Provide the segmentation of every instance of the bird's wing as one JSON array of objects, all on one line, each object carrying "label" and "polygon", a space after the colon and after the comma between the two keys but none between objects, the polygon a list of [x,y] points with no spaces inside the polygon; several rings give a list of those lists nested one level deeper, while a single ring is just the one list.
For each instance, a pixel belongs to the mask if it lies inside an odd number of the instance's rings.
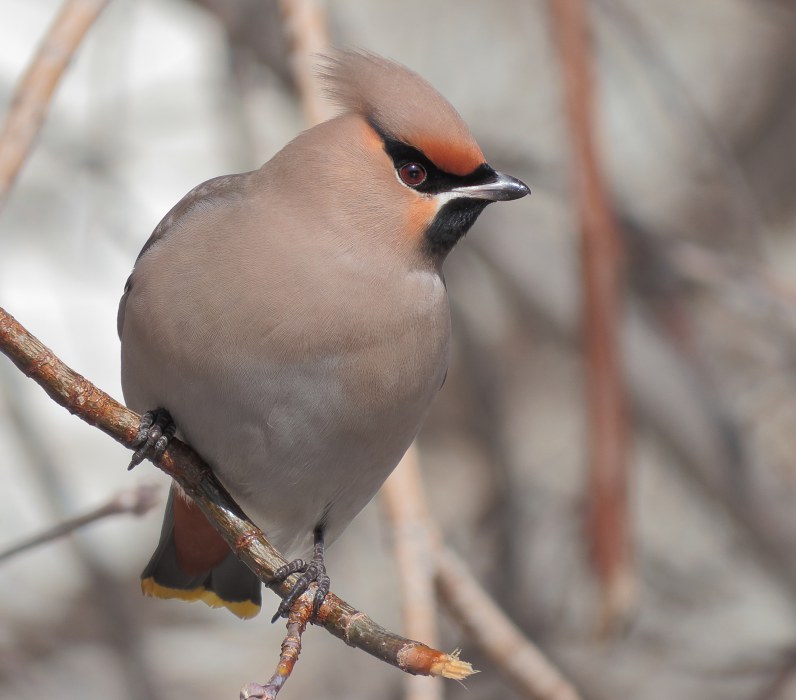
[{"label": "bird's wing", "polygon": [[[240,196],[245,180],[251,173],[244,173],[221,176],[205,181],[191,190],[166,214],[156,227],[142,248],[136,259],[136,263],[155,245],[164,239],[180,220],[199,207],[218,205],[219,200],[232,199]],[[122,333],[126,304],[132,284],[133,274],[131,273],[126,282],[117,315],[117,331],[120,338]]]}]

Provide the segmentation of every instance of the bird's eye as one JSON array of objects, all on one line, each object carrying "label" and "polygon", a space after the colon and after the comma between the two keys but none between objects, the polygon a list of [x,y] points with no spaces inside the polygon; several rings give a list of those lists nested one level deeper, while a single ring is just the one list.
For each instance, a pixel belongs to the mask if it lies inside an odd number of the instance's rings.
[{"label": "bird's eye", "polygon": [[399,176],[404,183],[411,187],[415,187],[421,184],[426,180],[427,174],[425,168],[421,165],[417,163],[408,163],[401,166],[398,171]]}]

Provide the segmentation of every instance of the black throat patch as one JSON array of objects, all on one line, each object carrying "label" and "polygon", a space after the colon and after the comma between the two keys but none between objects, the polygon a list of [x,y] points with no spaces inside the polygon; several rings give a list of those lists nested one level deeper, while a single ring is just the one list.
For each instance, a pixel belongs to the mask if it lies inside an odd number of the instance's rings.
[{"label": "black throat patch", "polygon": [[490,202],[485,200],[461,198],[456,198],[443,205],[426,231],[426,248],[429,255],[441,262],[458,242],[469,230],[483,210]]}]

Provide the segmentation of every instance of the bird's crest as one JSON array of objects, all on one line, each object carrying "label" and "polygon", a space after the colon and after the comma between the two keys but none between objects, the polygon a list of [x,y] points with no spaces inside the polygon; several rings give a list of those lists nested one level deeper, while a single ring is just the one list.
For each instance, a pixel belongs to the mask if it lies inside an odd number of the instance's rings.
[{"label": "bird's crest", "polygon": [[337,51],[325,57],[318,72],[328,96],[347,111],[361,115],[383,134],[419,149],[440,169],[456,175],[468,175],[484,162],[484,156],[464,121],[455,109],[441,94],[419,75],[400,64],[367,52],[357,51]]}]

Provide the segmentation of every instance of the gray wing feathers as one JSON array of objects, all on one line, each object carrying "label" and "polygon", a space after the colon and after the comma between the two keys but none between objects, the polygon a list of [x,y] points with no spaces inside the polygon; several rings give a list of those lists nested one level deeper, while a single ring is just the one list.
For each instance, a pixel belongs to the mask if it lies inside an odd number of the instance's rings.
[{"label": "gray wing feathers", "polygon": [[[142,248],[136,259],[136,263],[154,246],[163,240],[173,228],[177,226],[191,214],[211,205],[217,206],[220,200],[234,200],[242,195],[245,182],[251,173],[243,173],[217,177],[206,181],[193,189],[180,200],[163,218],[156,227]],[[117,314],[117,331],[120,339],[123,331],[125,309],[127,300],[133,281],[133,273],[127,279]]]}]

